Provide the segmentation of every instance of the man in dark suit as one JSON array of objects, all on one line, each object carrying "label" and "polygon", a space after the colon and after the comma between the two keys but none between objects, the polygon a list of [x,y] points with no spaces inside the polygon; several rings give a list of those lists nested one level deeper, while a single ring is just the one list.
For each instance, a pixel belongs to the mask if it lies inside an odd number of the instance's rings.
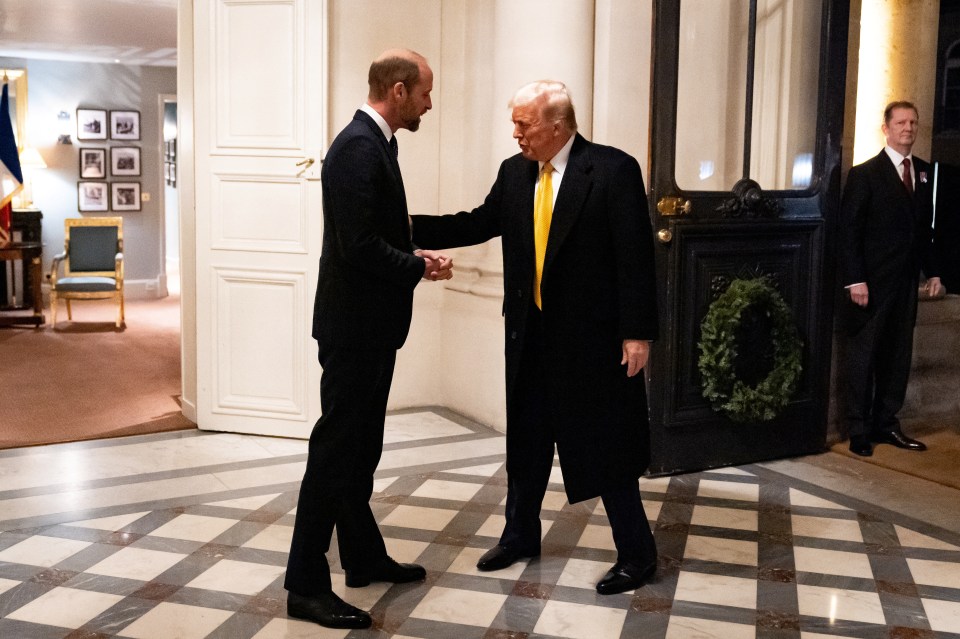
[{"label": "man in dark suit", "polygon": [[882,129],[888,144],[877,156],[850,169],[841,203],[840,238],[843,282],[850,301],[841,309],[846,349],[841,359],[841,393],[844,404],[843,417],[849,430],[851,452],[863,456],[872,456],[874,443],[887,443],[908,450],[925,451],[926,445],[902,433],[897,415],[904,401],[909,376],[921,268],[927,277],[927,292],[935,296],[942,293],[931,238],[932,198],[932,175],[929,164],[911,154],[918,130],[918,111],[911,102],[897,101],[886,106]]},{"label": "man in dark suit", "polygon": [[508,488],[505,527],[498,545],[486,553],[477,564],[480,570],[498,570],[541,552],[540,508],[549,479],[556,446],[570,503],[601,496],[609,519],[618,554],[617,562],[596,586],[601,594],[624,592],[643,585],[656,572],[656,545],[642,506],[638,480],[649,462],[649,430],[643,370],[649,355],[649,342],[658,336],[652,233],[640,168],[636,160],[620,150],[589,142],[579,134],[570,94],[561,82],[543,81],[524,86],[511,101],[514,135],[521,152],[503,162],[496,181],[482,205],[472,211],[446,216],[414,216],[413,235],[416,245],[435,248],[476,244],[500,235],[503,249],[507,420],[507,460]]},{"label": "man in dark suit", "polygon": [[372,581],[403,582],[423,580],[426,572],[420,565],[400,564],[390,558],[369,505],[375,471],[381,455],[386,405],[397,352],[404,342],[410,326],[414,288],[421,279],[447,279],[453,262],[436,252],[415,251],[411,243],[406,200],[396,150],[395,132],[401,128],[416,132],[422,115],[431,108],[432,72],[423,56],[406,50],[388,50],[369,67],[369,98],[331,145],[322,169],[324,235],[314,310],[313,333],[322,367],[321,392],[322,415],[311,433],[306,471],[302,482],[285,582],[288,615],[336,628],[364,628],[372,625],[369,614],[348,604],[333,593],[326,555],[335,525],[347,587],[363,587]]}]

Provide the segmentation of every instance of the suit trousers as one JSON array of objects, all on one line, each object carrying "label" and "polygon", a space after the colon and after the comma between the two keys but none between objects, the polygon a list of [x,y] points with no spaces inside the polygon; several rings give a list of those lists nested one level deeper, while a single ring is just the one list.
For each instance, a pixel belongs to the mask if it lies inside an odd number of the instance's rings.
[{"label": "suit trousers", "polygon": [[[523,555],[535,555],[540,553],[541,533],[540,512],[553,465],[555,440],[545,403],[544,373],[541,332],[541,311],[531,304],[524,341],[524,348],[514,398],[514,420],[507,424],[507,451],[508,492],[505,512],[506,524],[499,542]],[[643,508],[638,481],[634,479],[627,484],[610,488],[600,495],[610,523],[619,561],[644,566],[657,558],[655,541]]]},{"label": "suit trousers", "polygon": [[[904,278],[898,289],[885,296],[870,294],[872,309],[848,308],[849,319],[844,352],[844,372],[843,377],[844,417],[851,437],[899,430],[898,413],[904,402],[911,366],[914,328],[916,319],[918,283],[916,279]],[[866,321],[857,321],[859,314],[867,314]]]},{"label": "suit trousers", "polygon": [[285,582],[285,589],[310,597],[331,590],[329,566],[325,556],[336,526],[341,566],[346,570],[368,570],[386,558],[387,554],[383,539],[369,504],[373,489],[373,477],[382,453],[385,413],[396,357],[396,350],[368,350],[337,348],[320,347],[319,360],[323,370],[321,381],[321,399],[322,415],[314,427],[310,438],[306,471],[301,486]]}]

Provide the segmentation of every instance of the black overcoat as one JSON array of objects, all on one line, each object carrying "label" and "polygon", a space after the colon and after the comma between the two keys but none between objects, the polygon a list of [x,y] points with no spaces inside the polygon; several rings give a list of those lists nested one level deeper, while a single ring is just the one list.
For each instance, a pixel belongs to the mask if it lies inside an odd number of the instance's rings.
[{"label": "black overcoat", "polygon": [[[547,246],[542,282],[542,340],[548,422],[553,430],[568,497],[573,504],[639,478],[649,463],[649,430],[644,375],[628,378],[621,363],[623,339],[655,340],[658,328],[652,232],[640,167],[634,158],[617,149],[589,142],[577,134],[557,195]],[[500,235],[503,249],[508,472],[523,472],[522,432],[530,426],[521,421],[515,394],[533,288],[534,269],[533,204],[539,164],[516,154],[502,163],[495,183],[482,205],[472,211],[444,216],[414,216],[413,243],[424,248],[445,248],[476,244]]]}]

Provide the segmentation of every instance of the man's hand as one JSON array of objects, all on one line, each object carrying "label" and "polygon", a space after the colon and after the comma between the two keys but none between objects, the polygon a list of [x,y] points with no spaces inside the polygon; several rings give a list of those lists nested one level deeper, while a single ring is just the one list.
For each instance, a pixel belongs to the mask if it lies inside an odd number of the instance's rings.
[{"label": "man's hand", "polygon": [[453,261],[451,257],[445,254],[431,250],[425,250],[417,249],[414,254],[424,259],[425,265],[423,278],[434,281],[451,279],[453,274],[452,270],[453,266]]},{"label": "man's hand", "polygon": [[851,301],[861,307],[866,307],[869,301],[868,288],[866,283],[860,283],[849,287],[848,290]]},{"label": "man's hand", "polygon": [[938,298],[945,295],[946,291],[939,277],[931,277],[926,282],[925,287],[927,295],[931,298]]},{"label": "man's hand", "polygon": [[632,377],[638,374],[645,366],[648,360],[650,347],[648,341],[645,340],[623,339],[622,349],[623,355],[621,365],[627,365],[627,376]]}]

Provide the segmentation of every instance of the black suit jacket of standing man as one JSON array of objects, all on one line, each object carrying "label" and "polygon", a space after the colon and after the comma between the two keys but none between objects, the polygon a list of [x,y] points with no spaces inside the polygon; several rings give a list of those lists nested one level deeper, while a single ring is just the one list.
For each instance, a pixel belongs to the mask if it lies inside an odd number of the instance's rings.
[{"label": "black suit jacket of standing man", "polygon": [[[572,503],[595,497],[607,490],[638,479],[649,463],[649,432],[644,376],[627,377],[620,363],[623,339],[653,340],[659,337],[651,226],[640,168],[635,159],[618,149],[589,142],[577,133],[554,206],[542,279],[542,349],[546,396],[542,398],[547,422],[553,427],[567,495]],[[503,249],[508,473],[522,475],[526,469],[522,449],[528,424],[522,419],[526,408],[515,402],[534,283],[535,272],[533,206],[539,164],[518,154],[502,162],[496,181],[481,207],[451,216],[413,216],[414,243],[433,248],[472,245],[500,235]]]},{"label": "black suit jacket of standing man", "polygon": [[[913,157],[913,193],[908,192],[899,169],[884,148],[877,156],[850,169],[842,198],[840,227],[843,282],[848,289],[864,283],[869,296],[863,306],[848,299],[844,301],[842,317],[845,339],[842,384],[845,420],[853,443],[855,438],[877,439],[885,434],[901,432],[896,415],[904,402],[911,363],[913,331],[916,317],[920,269],[931,279],[937,275],[931,236],[932,200],[932,175],[929,163]],[[915,119],[915,110],[911,105],[887,110],[892,114],[911,112]],[[901,149],[909,153],[913,142],[910,137],[909,144]]]},{"label": "black suit jacket of standing man", "polygon": [[[365,585],[372,580],[407,581],[424,576],[422,567],[398,567],[389,557],[369,504],[375,471],[382,452],[385,412],[397,350],[403,345],[410,326],[414,288],[422,277],[434,276],[435,255],[413,253],[405,194],[396,155],[383,128],[417,130],[421,116],[429,109],[433,75],[422,56],[408,51],[389,51],[372,64],[369,108],[384,120],[381,124],[361,108],[330,146],[322,170],[324,234],[315,304],[313,330],[323,371],[321,390],[322,415],[311,434],[306,472],[302,482],[285,583],[288,592],[288,612],[334,627],[366,627],[370,616],[345,604],[332,594],[329,568],[325,555],[336,525],[341,565],[347,573],[347,585]],[[322,606],[302,607],[304,596]]]}]

